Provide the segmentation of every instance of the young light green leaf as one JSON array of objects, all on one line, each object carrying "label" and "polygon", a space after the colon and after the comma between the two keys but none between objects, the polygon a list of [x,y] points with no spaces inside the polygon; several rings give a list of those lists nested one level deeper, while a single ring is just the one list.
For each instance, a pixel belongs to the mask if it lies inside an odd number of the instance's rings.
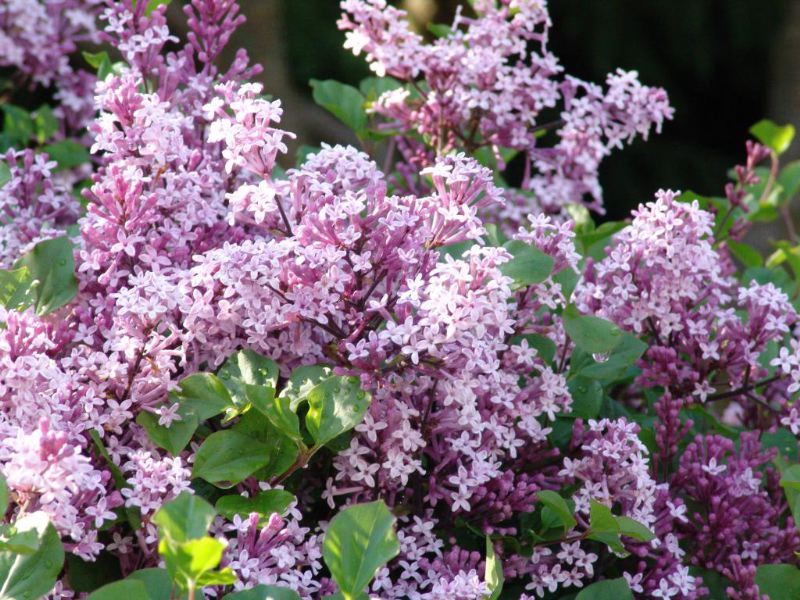
[{"label": "young light green leaf", "polygon": [[627,582],[624,578],[618,578],[596,582],[588,586],[584,589],[576,596],[575,600],[633,600],[633,595]]},{"label": "young light green leaf", "polygon": [[367,115],[365,109],[366,100],[359,90],[351,86],[332,80],[321,81],[312,79],[310,83],[313,90],[313,98],[316,103],[330,112],[358,135],[363,136],[366,130],[367,122]]},{"label": "young light green leaf", "polygon": [[182,492],[177,498],[164,504],[153,516],[152,522],[158,526],[160,537],[165,537],[180,543],[190,540],[201,538],[205,536],[216,514],[214,508],[205,500],[187,492]]},{"label": "young light green leaf", "polygon": [[501,562],[495,552],[493,544],[489,536],[486,536],[486,552],[485,573],[484,577],[486,585],[490,592],[490,595],[486,597],[486,600],[497,600],[502,592],[504,583],[504,575]]},{"label": "young light green leaf", "polygon": [[784,125],[779,125],[769,120],[762,120],[750,128],[750,133],[763,144],[779,155],[786,151],[790,146],[795,134],[795,130],[794,126],[790,124]]},{"label": "young light green leaf", "polygon": [[577,522],[573,515],[571,510],[565,499],[555,492],[548,490],[541,490],[536,494],[539,501],[545,506],[549,507],[559,519],[565,530],[568,530],[576,526]]},{"label": "young light green leaf", "polygon": [[260,492],[256,496],[247,498],[237,494],[225,496],[218,499],[215,506],[218,513],[223,516],[231,519],[236,515],[244,516],[253,513],[258,513],[264,520],[268,520],[273,513],[283,514],[294,500],[294,495],[287,491],[280,489],[273,489]]},{"label": "young light green leaf", "polygon": [[222,430],[211,434],[202,444],[195,455],[195,460],[193,470],[193,477],[201,478],[219,487],[228,488],[240,482],[261,468],[267,465],[269,461],[269,447],[254,438],[244,435],[236,430]]},{"label": "young light green leaf", "polygon": [[757,567],[755,580],[761,594],[765,594],[772,600],[797,600],[800,596],[800,571],[795,565],[781,564],[765,564]]},{"label": "young light green leaf", "polygon": [[263,585],[259,585],[252,588],[238,592],[231,593],[223,597],[223,600],[300,600],[300,596],[292,590],[284,587]]},{"label": "young light green leaf", "polygon": [[620,540],[620,527],[610,509],[604,505],[594,500],[590,500],[590,533],[588,538],[608,545],[611,550],[618,554],[625,554],[626,552]]},{"label": "young light green leaf", "polygon": [[72,244],[67,237],[60,237],[41,242],[35,245],[31,251],[19,259],[14,265],[15,269],[27,268],[31,278],[36,283],[33,287],[34,304],[37,315],[46,315],[69,303],[77,295],[78,285],[77,279],[74,274],[75,268]]},{"label": "young light green leaf", "polygon": [[0,304],[7,308],[14,310],[23,310],[32,305],[35,301],[35,297],[33,281],[29,271],[26,267],[10,270],[0,270]]},{"label": "young light green leaf", "polygon": [[395,518],[381,500],[369,503],[354,505],[342,511],[332,519],[325,534],[323,545],[323,558],[346,600],[355,597],[362,593],[379,569],[399,553],[399,544],[394,530]]},{"label": "young light green leaf", "polygon": [[18,554],[10,552],[0,552],[0,598],[11,600],[19,600],[42,597],[52,589],[62,568],[64,560],[64,550],[59,536],[45,513],[37,512],[21,517],[14,525],[18,533],[34,531],[39,541],[38,550],[29,554]]},{"label": "young light green leaf", "polygon": [[564,326],[568,335],[578,347],[589,353],[606,353],[615,349],[621,342],[623,338],[622,331],[614,324],[606,320],[593,316],[581,315],[573,305],[568,305],[562,315]]},{"label": "young light green leaf", "polygon": [[552,257],[542,252],[536,247],[517,240],[513,240],[506,243],[503,247],[513,256],[510,261],[500,266],[500,272],[514,280],[514,285],[518,287],[525,287],[539,283],[545,280],[552,272],[554,261]]},{"label": "young light green leaf", "polygon": [[308,431],[318,445],[323,445],[356,426],[363,418],[370,403],[371,398],[369,394],[361,389],[359,377],[351,377],[331,376],[312,388],[308,395],[309,410],[305,420]]}]

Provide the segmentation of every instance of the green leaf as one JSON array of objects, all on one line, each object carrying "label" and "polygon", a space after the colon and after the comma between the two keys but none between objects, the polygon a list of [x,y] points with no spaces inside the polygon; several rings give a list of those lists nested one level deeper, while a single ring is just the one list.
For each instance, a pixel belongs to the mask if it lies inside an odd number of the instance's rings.
[{"label": "green leaf", "polygon": [[780,485],[784,488],[784,492],[796,526],[800,527],[800,465],[792,465],[783,471],[781,475]]},{"label": "green leaf", "polygon": [[[89,431],[89,435],[101,457],[105,460],[107,466],[112,475],[116,489],[120,491],[126,487],[130,487],[126,478],[117,464],[113,461],[97,431],[93,429]],[[135,507],[126,507],[125,512],[129,522],[134,529],[138,529],[141,525],[141,519],[139,510]]]},{"label": "green leaf", "polygon": [[544,335],[532,334],[526,334],[521,336],[516,336],[510,339],[510,343],[514,345],[519,345],[523,340],[527,341],[529,347],[536,349],[538,355],[545,363],[550,364],[555,357],[556,349],[556,345],[554,341]]},{"label": "green leaf", "polygon": [[14,265],[15,269],[27,268],[31,278],[35,283],[33,287],[33,294],[35,298],[34,306],[38,315],[46,315],[69,303],[76,296],[78,289],[78,283],[74,274],[75,266],[72,244],[66,236],[53,239],[46,240],[35,245],[31,251],[19,259]]},{"label": "green leaf", "polygon": [[375,77],[370,77],[361,81],[359,87],[360,91],[368,103],[373,102],[385,93],[402,87],[401,83],[395,79],[388,77],[379,78]]},{"label": "green leaf", "polygon": [[769,120],[762,120],[750,128],[750,133],[763,144],[771,149],[779,155],[786,151],[790,146],[795,134],[795,129],[793,125],[789,124],[781,126]]},{"label": "green leaf", "polygon": [[800,570],[793,565],[783,564],[766,564],[757,567],[755,580],[761,593],[766,595],[772,600],[797,600],[800,596]]},{"label": "green leaf", "polygon": [[630,333],[621,331],[621,342],[608,355],[605,360],[598,362],[588,353],[578,349],[573,352],[570,365],[570,376],[576,376],[603,381],[612,381],[622,378],[644,353],[649,346]]},{"label": "green leaf", "polygon": [[227,388],[234,403],[238,406],[243,406],[247,404],[246,390],[248,386],[268,386],[276,390],[279,372],[278,365],[273,361],[250,350],[240,350],[231,355],[223,364],[218,371],[217,376]]},{"label": "green leaf", "polygon": [[565,531],[577,526],[577,522],[573,515],[571,510],[565,499],[555,492],[548,490],[541,490],[536,494],[539,501],[545,506],[549,507],[558,518]]},{"label": "green leaf", "polygon": [[[216,568],[219,564],[226,546],[223,542],[209,536],[187,541],[182,543],[178,546],[177,559],[175,563],[181,573],[190,581],[196,581],[204,574]],[[169,563],[167,565],[169,571]]]},{"label": "green leaf", "polygon": [[222,430],[211,434],[203,443],[196,452],[193,470],[193,477],[201,478],[220,487],[227,488],[237,484],[268,464],[269,460],[269,448],[258,440],[234,430]]},{"label": "green leaf", "polygon": [[590,533],[588,538],[608,545],[612,550],[618,554],[625,554],[626,552],[620,540],[620,527],[610,509],[604,505],[594,500],[590,500]]},{"label": "green leaf", "polygon": [[113,66],[106,51],[101,51],[103,52],[93,53],[83,52],[82,54],[87,63],[96,69],[98,79],[102,81],[106,79],[108,75],[112,72]]},{"label": "green leaf", "polygon": [[50,158],[58,163],[58,169],[71,169],[90,161],[90,156],[88,150],[82,145],[72,140],[62,140],[45,146],[41,149],[48,154]]},{"label": "green leaf", "polygon": [[296,367],[291,373],[289,379],[280,394],[280,396],[289,398],[292,411],[296,411],[300,403],[304,401],[308,394],[317,384],[331,376],[332,372],[329,367],[318,365]]},{"label": "green leaf", "polygon": [[30,114],[22,108],[11,104],[5,104],[1,106],[4,113],[3,133],[9,141],[12,147],[19,149],[27,147],[33,135],[34,129],[33,122]]},{"label": "green leaf", "polygon": [[274,427],[265,416],[258,412],[251,410],[244,414],[234,426],[232,430],[258,441],[267,449],[267,464],[256,473],[257,477],[262,480],[284,473],[294,462],[300,451],[297,444]]},{"label": "green leaf", "polygon": [[332,519],[325,534],[323,545],[323,559],[346,599],[355,596],[363,592],[378,570],[399,553],[399,544],[394,530],[395,518],[381,500],[374,502],[354,505],[342,511]]},{"label": "green leaf", "polygon": [[761,444],[763,449],[776,448],[781,456],[786,458],[793,463],[797,462],[800,457],[797,438],[787,428],[780,428],[773,432],[766,432],[761,434]]},{"label": "green leaf", "polygon": [[332,80],[321,81],[312,79],[310,83],[313,90],[313,98],[316,103],[330,112],[358,135],[363,137],[367,124],[367,115],[364,107],[366,100],[359,90],[351,86]]},{"label": "green leaf", "polygon": [[751,267],[759,267],[763,266],[763,259],[759,251],[750,245],[732,240],[728,240],[726,244],[733,256],[743,265],[748,268]]},{"label": "green leaf", "polygon": [[787,164],[782,168],[777,178],[778,185],[782,188],[785,202],[789,202],[800,190],[800,159]]},{"label": "green leaf", "polygon": [[261,491],[254,497],[248,498],[238,495],[223,496],[217,500],[215,507],[219,514],[228,518],[232,518],[236,515],[244,516],[257,512],[264,520],[268,520],[272,514],[277,513],[283,515],[294,500],[294,495],[287,491],[280,489]]},{"label": "green leaf", "polygon": [[0,188],[4,187],[6,183],[8,183],[11,179],[11,172],[10,168],[6,162],[0,160]]},{"label": "green leaf", "polygon": [[572,409],[570,414],[576,417],[587,419],[592,419],[597,417],[602,406],[603,394],[603,387],[598,381],[584,377],[577,377],[569,380],[568,385],[572,399]]},{"label": "green leaf", "polygon": [[152,517],[152,522],[158,526],[160,537],[167,537],[177,542],[183,542],[204,537],[212,523],[216,513],[213,507],[203,499],[184,491],[175,499],[164,504]]},{"label": "green leaf", "polygon": [[150,596],[145,585],[140,581],[133,579],[125,579],[108,584],[100,588],[89,595],[88,600],[118,600],[122,598],[126,600],[150,600]]},{"label": "green leaf", "polygon": [[9,502],[9,493],[6,479],[1,472],[0,475],[0,519],[4,515],[7,510]]},{"label": "green leaf", "polygon": [[511,254],[512,258],[509,262],[500,265],[500,271],[513,280],[516,287],[525,287],[539,283],[545,280],[552,272],[555,260],[550,256],[542,252],[536,247],[517,240],[513,240],[506,243],[503,247]]},{"label": "green leaf", "polygon": [[432,33],[435,37],[440,38],[447,38],[453,32],[451,26],[444,24],[428,23],[427,26],[428,31]]},{"label": "green leaf", "polygon": [[284,396],[275,397],[274,388],[266,387],[248,388],[247,395],[248,399],[256,409],[269,419],[272,425],[288,437],[298,443],[302,443],[302,436],[300,430],[299,420],[291,405],[290,397]]},{"label": "green leaf", "polygon": [[160,6],[165,5],[169,5],[171,2],[171,0],[148,0],[148,2],[144,14],[148,16]]},{"label": "green leaf", "polygon": [[174,420],[169,427],[158,424],[159,417],[151,412],[143,411],[137,415],[136,422],[145,429],[150,440],[159,447],[164,449],[174,456],[180,454],[192,438],[199,424],[199,420],[195,414],[181,406],[179,410],[180,420]]},{"label": "green leaf", "polygon": [[504,575],[501,562],[496,555],[490,536],[486,536],[486,546],[485,581],[490,593],[486,600],[497,600],[502,592],[504,583]]},{"label": "green leaf", "polygon": [[0,270],[0,303],[7,308],[14,310],[23,310],[32,305],[35,301],[33,281],[29,271],[25,266],[21,268],[12,270]]},{"label": "green leaf", "polygon": [[307,428],[317,445],[323,445],[345,432],[351,429],[361,422],[369,406],[371,398],[369,394],[361,389],[360,379],[356,377],[331,376],[313,387],[308,395],[309,410],[305,420]]},{"label": "green leaf", "polygon": [[576,596],[575,600],[633,600],[633,595],[627,582],[624,578],[618,578],[596,582],[588,586],[584,589]]},{"label": "green leaf", "polygon": [[38,533],[34,530],[18,531],[15,524],[6,525],[0,526],[2,533],[0,537],[0,551],[6,551],[19,554],[32,554],[39,549],[41,542]]},{"label": "green leaf", "polygon": [[58,132],[59,126],[59,122],[50,107],[46,105],[41,105],[33,114],[33,119],[35,135],[39,144],[43,144],[47,140],[54,136]]},{"label": "green leaf", "polygon": [[598,317],[581,315],[573,305],[568,305],[562,315],[565,331],[578,347],[589,353],[606,353],[615,349],[621,342],[623,338],[622,331],[614,324]]},{"label": "green leaf", "polygon": [[276,586],[259,585],[252,588],[238,592],[231,593],[223,597],[223,600],[300,600],[300,596],[295,592],[288,588]]},{"label": "green leaf", "polygon": [[197,416],[200,421],[204,421],[221,413],[232,405],[232,400],[226,387],[215,375],[208,373],[197,373],[183,379],[176,394],[176,400]]},{"label": "green leaf", "polygon": [[647,527],[643,524],[631,518],[623,516],[617,516],[615,519],[619,528],[620,534],[628,537],[647,542],[653,540],[655,537],[654,533]]},{"label": "green leaf", "polygon": [[41,597],[48,593],[55,584],[64,562],[64,551],[58,534],[45,513],[37,512],[22,517],[14,525],[18,532],[34,531],[39,541],[38,549],[30,554],[18,554],[10,552],[0,552],[0,598],[7,600],[24,600]]},{"label": "green leaf", "polygon": [[150,600],[171,600],[173,584],[169,574],[164,568],[149,568],[136,571],[127,577],[131,580],[141,581],[145,585]]}]

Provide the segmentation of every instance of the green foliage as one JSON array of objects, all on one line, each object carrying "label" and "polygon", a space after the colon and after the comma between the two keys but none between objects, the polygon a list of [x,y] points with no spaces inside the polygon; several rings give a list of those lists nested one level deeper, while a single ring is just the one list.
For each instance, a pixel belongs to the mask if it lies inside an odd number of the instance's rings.
[{"label": "green foliage", "polygon": [[7,510],[9,502],[9,492],[6,480],[4,476],[0,472],[0,515],[4,515]]},{"label": "green foliage", "polygon": [[370,395],[361,389],[360,380],[356,377],[348,377],[332,376],[322,381],[309,391],[308,396],[309,409],[305,420],[307,428],[317,445],[323,445],[356,426],[363,418],[370,403]]},{"label": "green foliage", "polygon": [[485,573],[484,577],[487,587],[489,588],[490,594],[486,600],[497,600],[502,592],[504,583],[504,575],[501,561],[496,554],[491,540],[487,535],[486,540],[486,550]]},{"label": "green foliage", "polygon": [[218,513],[226,518],[232,518],[236,515],[248,515],[252,513],[258,513],[265,522],[273,513],[284,514],[294,500],[294,496],[290,492],[279,489],[273,489],[260,492],[255,496],[246,498],[238,494],[224,496],[218,499],[215,506]]},{"label": "green foliage", "polygon": [[212,506],[204,500],[184,491],[178,498],[163,505],[151,519],[158,526],[159,538],[159,552],[163,559],[168,573],[173,582],[191,595],[197,589],[205,586],[230,585],[237,580],[231,568],[216,570],[221,560],[225,547],[224,543],[206,534],[216,514]]},{"label": "green foliage", "polygon": [[287,588],[276,586],[259,585],[249,589],[229,594],[223,597],[223,600],[300,600],[300,596],[295,592]]},{"label": "green foliage", "polygon": [[750,133],[763,144],[779,155],[785,152],[790,146],[795,134],[795,130],[794,126],[790,124],[784,125],[779,125],[769,120],[762,120],[750,128]]},{"label": "green foliage", "polygon": [[800,571],[795,565],[779,564],[768,564],[758,566],[755,580],[761,593],[766,595],[772,600],[795,600],[800,597]]},{"label": "green foliage", "polygon": [[78,287],[77,280],[74,274],[75,268],[72,245],[67,237],[54,238],[37,243],[32,250],[18,259],[12,270],[0,270],[0,302],[8,308],[21,309],[34,306],[37,314],[43,316],[51,313],[69,303],[77,293]]},{"label": "green foliage", "polygon": [[340,589],[345,600],[350,600],[360,596],[374,576],[376,571],[399,553],[399,544],[394,530],[395,518],[381,500],[369,503],[354,505],[342,511],[332,519],[325,534],[323,545],[323,558],[333,577]]},{"label": "green foliage", "polygon": [[628,517],[620,516],[614,516],[608,507],[594,500],[590,500],[590,533],[588,538],[608,545],[611,550],[620,555],[627,555],[621,540],[622,535],[641,541],[650,541],[656,536],[644,525]]},{"label": "green foliage", "polygon": [[204,441],[195,454],[193,477],[198,477],[223,488],[232,487],[268,464],[270,448],[255,438],[232,429],[214,432]]},{"label": "green foliage", "polygon": [[573,511],[570,507],[565,499],[555,492],[547,490],[540,490],[536,495],[538,500],[546,507],[550,509],[563,527],[564,531],[568,530],[577,525],[577,522],[573,515]]},{"label": "green foliage", "polygon": [[584,589],[576,596],[575,600],[633,600],[633,595],[627,582],[623,577],[616,579],[612,579],[596,582],[588,586]]},{"label": "green foliage", "polygon": [[330,112],[338,119],[355,132],[358,137],[365,137],[368,119],[365,109],[366,99],[359,90],[352,86],[331,80],[321,81],[312,78],[310,84],[313,91],[313,98],[316,103]]},{"label": "green foliage", "polygon": [[45,513],[37,512],[21,517],[14,525],[15,534],[30,540],[23,553],[8,550],[0,551],[0,596],[5,600],[27,600],[43,596],[51,590],[55,583],[64,561],[64,551],[58,534]]},{"label": "green foliage", "polygon": [[58,165],[58,170],[70,169],[89,162],[90,158],[89,152],[84,146],[77,142],[72,140],[62,140],[42,147],[42,151],[48,154],[51,160],[54,160]]},{"label": "green foliage", "polygon": [[218,371],[217,375],[228,390],[233,404],[227,411],[227,419],[233,418],[249,408],[248,391],[252,389],[263,389],[267,387],[274,391],[277,386],[278,374],[278,367],[275,362],[257,354],[251,350],[241,350],[230,356]]},{"label": "green foliage", "polygon": [[118,600],[122,598],[126,600],[150,600],[150,596],[144,583],[135,579],[124,579],[106,585],[91,593],[88,600]]},{"label": "green foliage", "polygon": [[515,240],[506,243],[504,247],[512,256],[511,260],[500,267],[501,272],[512,279],[516,287],[525,287],[543,282],[551,273],[554,265],[554,259],[533,246],[520,241]]},{"label": "green foliage", "polygon": [[616,325],[606,320],[593,316],[581,315],[573,305],[568,305],[562,314],[565,330],[577,347],[589,353],[606,353],[615,349],[622,342],[623,333]]}]

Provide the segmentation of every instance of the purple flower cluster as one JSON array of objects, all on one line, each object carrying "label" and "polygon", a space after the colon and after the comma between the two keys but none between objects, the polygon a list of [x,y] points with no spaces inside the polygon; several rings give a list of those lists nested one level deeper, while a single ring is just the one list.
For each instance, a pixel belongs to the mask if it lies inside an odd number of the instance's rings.
[{"label": "purple flower cluster", "polygon": [[[613,149],[656,128],[673,115],[663,91],[642,86],[633,74],[617,71],[603,88],[567,77],[547,47],[550,20],[544,2],[531,0],[473,1],[474,16],[459,11],[453,26],[431,45],[407,28],[405,14],[382,0],[344,0],[341,24],[351,50],[365,53],[375,73],[403,83],[374,101],[390,146],[386,170],[356,148],[324,145],[286,173],[276,166],[292,133],[279,128],[284,107],[265,96],[243,51],[224,72],[214,62],[241,20],[235,0],[193,0],[186,5],[187,43],[174,52],[164,6],[125,0],[105,7],[101,38],[126,59],[95,85],[90,167],[60,171],[43,154],[27,149],[8,151],[9,182],[0,186],[0,267],[11,268],[19,256],[74,224],[77,296],[52,314],[0,308],[0,469],[10,491],[9,521],[38,510],[48,515],[68,551],[87,561],[117,559],[124,575],[160,564],[157,510],[183,492],[215,499],[224,493],[194,476],[200,445],[217,434],[250,428],[262,407],[236,405],[202,418],[184,411],[187,378],[216,370],[242,348],[278,362],[277,388],[288,389],[294,369],[322,364],[338,376],[353,376],[372,400],[352,432],[295,459],[285,476],[262,476],[255,470],[224,492],[244,502],[262,493],[289,492],[295,497],[284,511],[227,513],[214,520],[210,534],[226,546],[220,563],[237,581],[203,590],[210,598],[262,584],[287,586],[309,600],[339,591],[323,562],[323,539],[337,510],[381,498],[397,516],[398,557],[379,568],[368,589],[373,598],[485,599],[495,590],[486,573],[500,559],[509,597],[538,598],[617,578],[638,597],[693,600],[708,595],[704,572],[728,580],[731,598],[758,598],[757,569],[766,563],[796,563],[797,532],[780,484],[785,457],[762,443],[768,436],[800,434],[800,414],[791,404],[800,389],[800,343],[793,336],[799,320],[791,297],[777,285],[739,277],[728,244],[745,230],[737,210],[748,210],[764,146],[748,145],[748,161],[726,192],[729,214],[715,214],[663,190],[609,240],[602,260],[578,252],[586,233],[561,208],[584,200],[600,211],[599,163]],[[56,3],[53,14],[32,0],[0,8],[1,19],[42,18],[67,53],[99,8],[95,3]],[[503,188],[497,173],[473,156],[483,147],[523,151],[529,169],[522,191]],[[15,53],[5,47],[0,33],[0,63],[15,65],[41,83],[62,85],[58,60]],[[193,417],[201,427],[173,452],[151,432],[175,432]],[[29,42],[50,30],[27,21],[11,29]],[[65,572],[49,597],[74,598],[73,583]],[[700,417],[739,442],[694,427]],[[85,211],[72,191],[88,175]],[[561,118],[551,127],[540,118],[559,106]],[[211,408],[214,390],[198,392],[202,409]],[[542,146],[546,129],[555,130],[556,143]]]}]

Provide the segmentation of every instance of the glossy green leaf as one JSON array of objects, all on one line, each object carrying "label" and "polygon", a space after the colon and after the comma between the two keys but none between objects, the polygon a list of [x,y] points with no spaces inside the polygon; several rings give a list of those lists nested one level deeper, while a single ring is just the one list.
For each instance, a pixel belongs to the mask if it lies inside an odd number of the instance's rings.
[{"label": "glossy green leaf", "polygon": [[634,597],[627,582],[624,578],[619,578],[600,581],[589,585],[576,596],[575,600],[633,600]]},{"label": "glossy green leaf", "polygon": [[179,411],[181,418],[172,422],[169,427],[158,424],[159,416],[144,410],[137,415],[136,422],[145,429],[150,440],[159,447],[168,451],[171,455],[176,456],[186,447],[193,436],[199,424],[199,420],[195,414],[187,410]]},{"label": "glossy green leaf", "polygon": [[486,551],[485,572],[484,579],[490,594],[486,600],[497,600],[502,592],[504,584],[504,575],[501,561],[496,555],[493,544],[489,536],[486,536]]},{"label": "glossy green leaf", "polygon": [[358,135],[363,135],[367,125],[367,115],[365,109],[366,100],[359,90],[351,86],[332,80],[323,81],[312,79],[310,83],[313,91],[313,98],[316,103],[330,112]]},{"label": "glossy green leaf", "polygon": [[197,416],[200,421],[209,419],[221,413],[232,405],[231,397],[226,387],[215,375],[208,373],[197,373],[183,379],[180,383],[179,389],[175,395],[175,399]]},{"label": "glossy green leaf", "polygon": [[378,570],[399,553],[399,545],[394,529],[396,519],[381,500],[373,502],[355,505],[343,510],[332,519],[325,534],[323,545],[323,558],[333,577],[346,598],[354,597],[363,592]]},{"label": "glossy green leaf", "polygon": [[750,128],[750,133],[763,144],[771,149],[779,155],[786,151],[790,146],[795,134],[795,130],[794,126],[790,124],[784,125],[779,125],[769,120],[762,120]]},{"label": "glossy green leaf", "polygon": [[513,279],[515,287],[525,287],[543,282],[552,273],[554,262],[552,257],[542,252],[536,247],[517,240],[512,240],[503,246],[513,256],[510,261],[501,265],[500,270],[503,274]]},{"label": "glossy green leaf", "polygon": [[370,395],[361,388],[360,379],[356,377],[331,376],[318,384],[308,392],[309,410],[305,420],[307,429],[318,445],[323,445],[345,432],[350,430],[362,421],[371,400]]},{"label": "glossy green leaf", "polygon": [[539,501],[545,506],[549,507],[559,520],[564,529],[568,530],[576,526],[577,522],[566,500],[555,492],[548,490],[541,490],[536,494]]},{"label": "glossy green leaf", "polygon": [[45,146],[41,149],[48,154],[51,160],[57,161],[59,169],[71,169],[86,163],[90,162],[90,155],[87,149],[81,144],[73,140],[62,140]]},{"label": "glossy green leaf", "polygon": [[252,588],[238,592],[231,593],[223,597],[223,600],[300,600],[300,596],[291,589],[284,587],[269,585],[259,585]]},{"label": "glossy green leaf", "polygon": [[35,301],[35,289],[33,285],[33,280],[27,267],[10,270],[0,270],[0,304],[7,308],[14,310],[23,310],[32,305]]},{"label": "glossy green leaf", "polygon": [[126,600],[151,600],[146,587],[141,581],[130,579],[125,579],[108,584],[100,588],[89,595],[88,600],[119,600],[124,598]]},{"label": "glossy green leaf", "polygon": [[290,406],[292,411],[296,411],[298,406],[307,398],[308,394],[317,384],[331,376],[332,370],[328,367],[320,365],[310,365],[295,368],[291,373],[289,378],[279,395],[290,399]]},{"label": "glossy green leaf", "polygon": [[246,392],[248,386],[268,386],[274,390],[277,386],[279,372],[278,365],[273,361],[247,349],[235,352],[225,361],[218,371],[217,377],[227,388],[234,403],[239,406],[247,404]]},{"label": "glossy green leaf", "polygon": [[603,388],[599,381],[584,377],[577,377],[569,380],[568,386],[572,400],[571,415],[577,417],[585,419],[593,419],[597,417],[601,409],[604,393]]},{"label": "glossy green leaf", "polygon": [[222,430],[211,434],[196,451],[192,477],[201,478],[211,483],[224,488],[231,487],[245,479],[261,468],[267,465],[269,460],[269,448],[258,440],[233,430]]},{"label": "glossy green leaf", "polygon": [[612,550],[618,554],[624,554],[625,550],[620,539],[620,528],[614,516],[609,508],[602,504],[594,500],[590,500],[590,533],[588,538],[606,544]]},{"label": "glossy green leaf", "polygon": [[287,436],[298,443],[302,441],[298,416],[291,406],[291,399],[287,396],[276,396],[273,387],[250,387],[247,392],[247,398],[257,410],[267,417],[274,427]]},{"label": "glossy green leaf", "polygon": [[654,533],[647,527],[643,524],[631,518],[623,516],[616,516],[615,519],[619,528],[620,534],[629,537],[642,541],[652,541],[655,537]]},{"label": "glossy green leaf", "polygon": [[615,324],[595,316],[581,315],[573,305],[569,305],[564,311],[562,317],[566,332],[576,345],[583,350],[590,353],[608,353],[615,349],[622,341],[623,337],[622,332]]},{"label": "glossy green leaf", "polygon": [[797,600],[800,596],[800,571],[795,565],[781,564],[766,564],[757,567],[755,580],[761,593],[766,595],[772,600]]},{"label": "glossy green leaf", "polygon": [[212,523],[216,513],[213,507],[203,499],[184,491],[177,498],[164,504],[153,516],[152,522],[158,526],[160,538],[167,537],[177,542],[183,542],[204,537]]},{"label": "glossy green leaf", "polygon": [[46,315],[69,303],[77,295],[78,283],[74,273],[75,267],[72,244],[66,236],[39,242],[31,251],[19,259],[14,265],[14,269],[27,268],[31,278],[34,282],[33,289],[35,311],[39,315]]},{"label": "glossy green leaf", "polygon": [[225,496],[218,499],[215,506],[218,513],[223,516],[231,519],[236,515],[245,516],[256,512],[264,519],[268,519],[272,514],[277,513],[283,515],[294,500],[294,495],[287,491],[280,489],[273,489],[260,492],[255,496],[247,498],[237,494]]},{"label": "glossy green leaf", "polygon": [[50,523],[46,514],[41,512],[36,512],[22,517],[15,524],[16,532],[34,531],[39,541],[38,550],[29,554],[18,554],[10,552],[0,552],[0,597],[4,600],[27,600],[44,596],[52,589],[64,563],[64,552],[60,538],[54,527]]},{"label": "glossy green leaf", "polygon": [[570,376],[578,376],[605,382],[619,379],[626,375],[648,348],[647,344],[628,332],[621,331],[621,341],[617,346],[598,361],[590,354],[580,349],[576,349],[572,354],[570,368]]}]

